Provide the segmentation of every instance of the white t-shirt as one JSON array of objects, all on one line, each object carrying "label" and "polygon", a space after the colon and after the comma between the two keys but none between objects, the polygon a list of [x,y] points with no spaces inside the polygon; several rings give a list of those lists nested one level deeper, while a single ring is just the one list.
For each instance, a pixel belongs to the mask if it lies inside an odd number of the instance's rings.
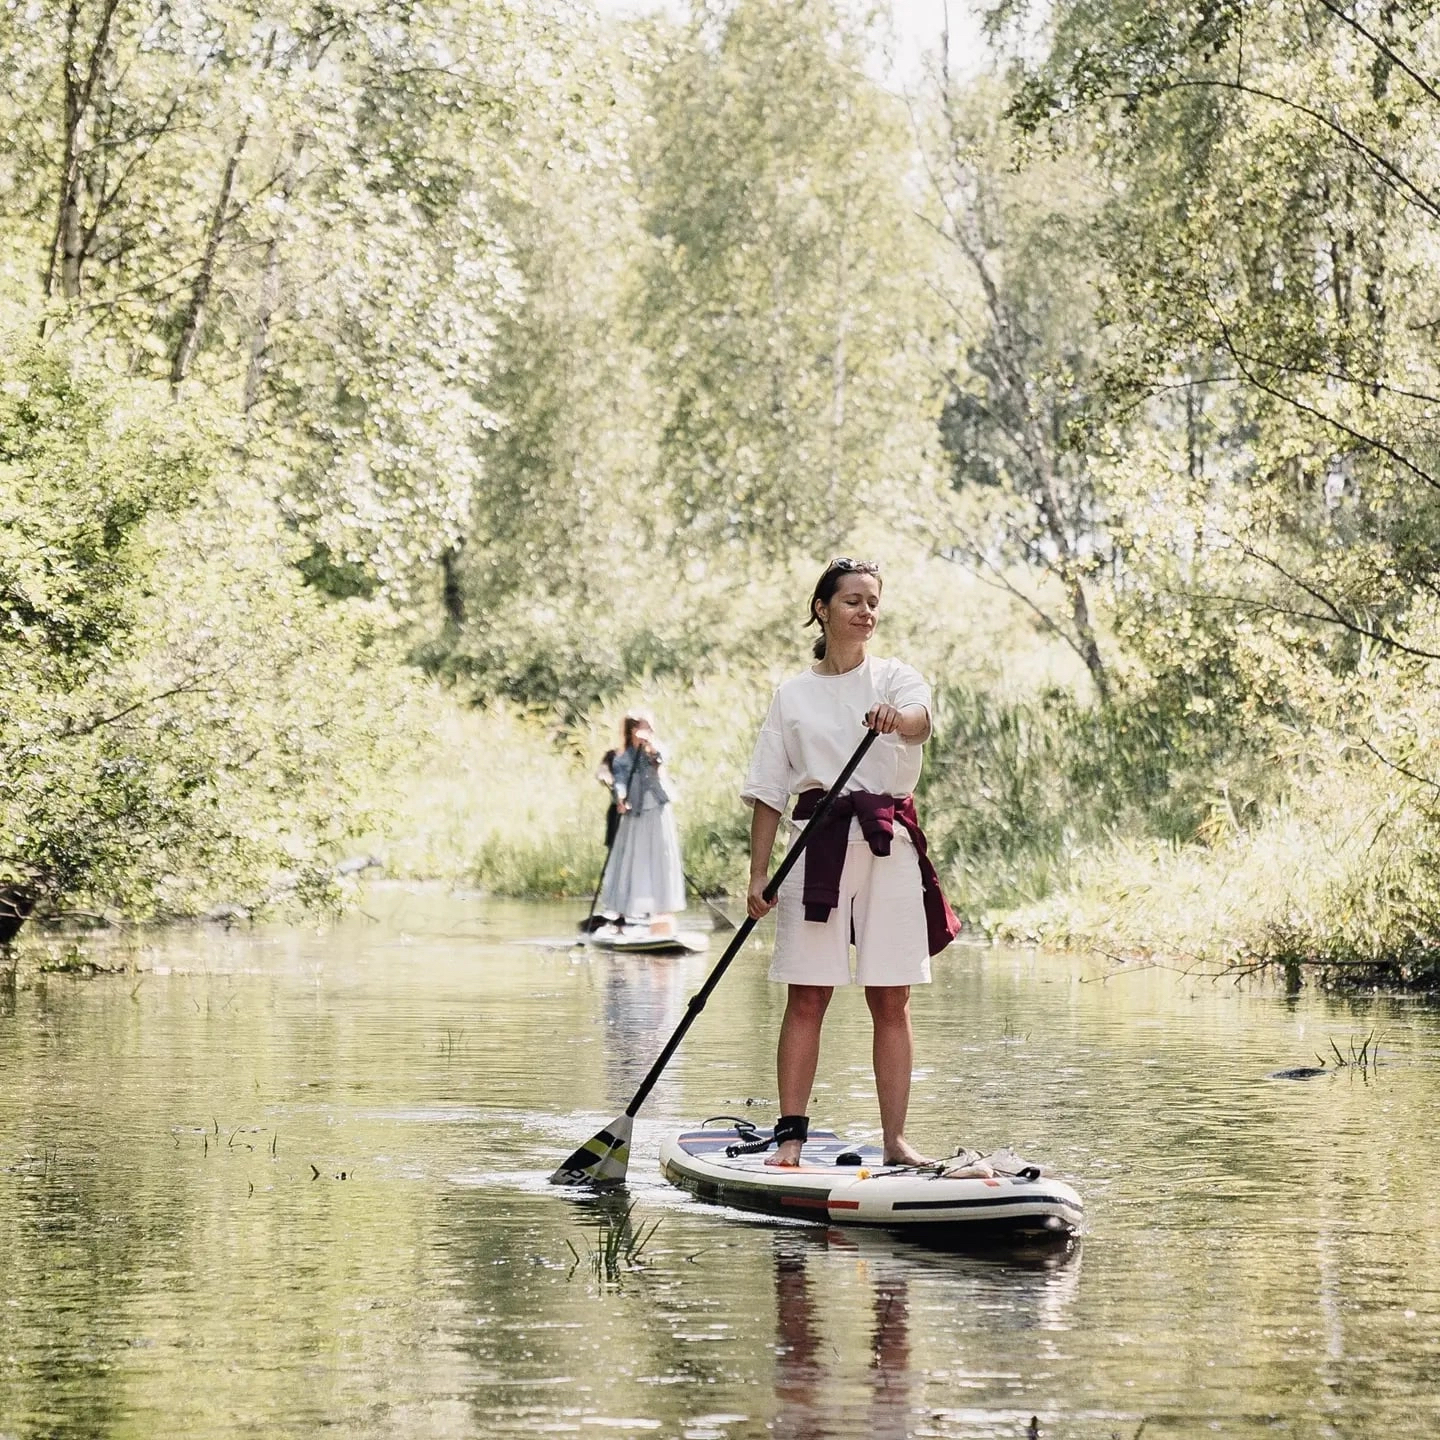
[{"label": "white t-shirt", "polygon": [[[828,791],[865,735],[864,716],[879,701],[902,709],[919,704],[932,711],[931,689],[916,669],[895,659],[867,658],[859,667],[840,675],[818,674],[811,668],[782,683],[774,696],[754,750],[741,795],[747,806],[759,801],[783,814],[790,796],[816,787]],[[843,789],[857,791],[903,796],[912,792],[921,772],[923,740],[908,740],[893,734],[879,736]]]}]

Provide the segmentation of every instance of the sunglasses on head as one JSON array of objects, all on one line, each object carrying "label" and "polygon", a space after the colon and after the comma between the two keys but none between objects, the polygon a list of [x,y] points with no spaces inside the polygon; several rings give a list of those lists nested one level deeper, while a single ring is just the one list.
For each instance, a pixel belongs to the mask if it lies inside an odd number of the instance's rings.
[{"label": "sunglasses on head", "polygon": [[880,566],[878,562],[859,560],[846,556],[838,556],[831,559],[826,570],[847,573],[879,574]]}]

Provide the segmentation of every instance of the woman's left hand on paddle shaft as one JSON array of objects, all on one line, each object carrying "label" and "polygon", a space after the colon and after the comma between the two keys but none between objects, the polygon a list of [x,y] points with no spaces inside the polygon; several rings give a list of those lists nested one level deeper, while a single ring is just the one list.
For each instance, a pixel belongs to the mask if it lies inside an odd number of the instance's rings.
[{"label": "woman's left hand on paddle shaft", "polygon": [[923,705],[914,705],[902,709],[880,701],[865,716],[865,723],[881,735],[898,734],[904,740],[922,742],[929,738],[930,730],[929,710]]},{"label": "woman's left hand on paddle shaft", "polygon": [[872,707],[865,717],[865,724],[882,735],[893,733],[900,729],[903,718],[902,711],[896,707],[882,702]]}]

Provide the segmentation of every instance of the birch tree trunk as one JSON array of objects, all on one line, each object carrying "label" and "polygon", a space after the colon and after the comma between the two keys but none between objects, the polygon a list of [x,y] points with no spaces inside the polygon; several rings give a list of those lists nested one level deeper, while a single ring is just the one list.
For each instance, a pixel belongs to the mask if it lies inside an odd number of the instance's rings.
[{"label": "birch tree trunk", "polygon": [[67,10],[63,71],[63,137],[55,225],[47,261],[44,290],[48,299],[57,291],[69,301],[79,297],[86,244],[86,229],[83,218],[85,187],[85,134],[114,19],[121,0],[107,0],[82,67],[80,56],[80,0],[72,0]]},{"label": "birch tree trunk", "polygon": [[284,216],[298,184],[298,173],[306,142],[305,134],[302,130],[292,137],[290,158],[280,189],[281,207],[265,249],[254,324],[251,335],[242,399],[242,414],[248,416],[260,400],[272,321],[279,307],[282,290],[282,271],[281,256]]},{"label": "birch tree trunk", "polygon": [[169,379],[172,395],[177,393],[187,374],[197,352],[206,311],[213,284],[218,254],[230,217],[230,209],[236,175],[248,138],[248,126],[243,126],[238,134],[227,161],[215,207],[208,227],[200,268],[192,287],[180,333],[173,355]]}]

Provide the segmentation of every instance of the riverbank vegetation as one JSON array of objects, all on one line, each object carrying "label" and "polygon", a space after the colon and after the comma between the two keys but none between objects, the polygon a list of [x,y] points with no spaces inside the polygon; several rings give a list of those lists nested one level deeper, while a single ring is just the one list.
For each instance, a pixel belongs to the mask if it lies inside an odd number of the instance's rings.
[{"label": "riverbank vegetation", "polygon": [[1440,975],[1435,673],[1440,654],[1439,157],[1440,10],[1424,5],[1240,3],[990,6],[986,65],[935,52],[923,73],[882,83],[875,18],[838,0],[722,0],[684,18],[613,18],[571,0],[421,10],[402,0],[274,7],[43,0],[0,15],[0,908],[143,916],[327,899],[346,857],[373,851],[398,875],[440,875],[509,892],[588,893],[600,860],[596,764],[625,705],[649,704],[674,748],[689,872],[706,888],[739,885],[746,819],[732,797],[768,686],[804,657],[796,602],[830,552],[880,554],[887,582],[886,642],[936,679],[937,723],[922,799],[938,857],[971,924],[1004,937],[1421,983]]}]

